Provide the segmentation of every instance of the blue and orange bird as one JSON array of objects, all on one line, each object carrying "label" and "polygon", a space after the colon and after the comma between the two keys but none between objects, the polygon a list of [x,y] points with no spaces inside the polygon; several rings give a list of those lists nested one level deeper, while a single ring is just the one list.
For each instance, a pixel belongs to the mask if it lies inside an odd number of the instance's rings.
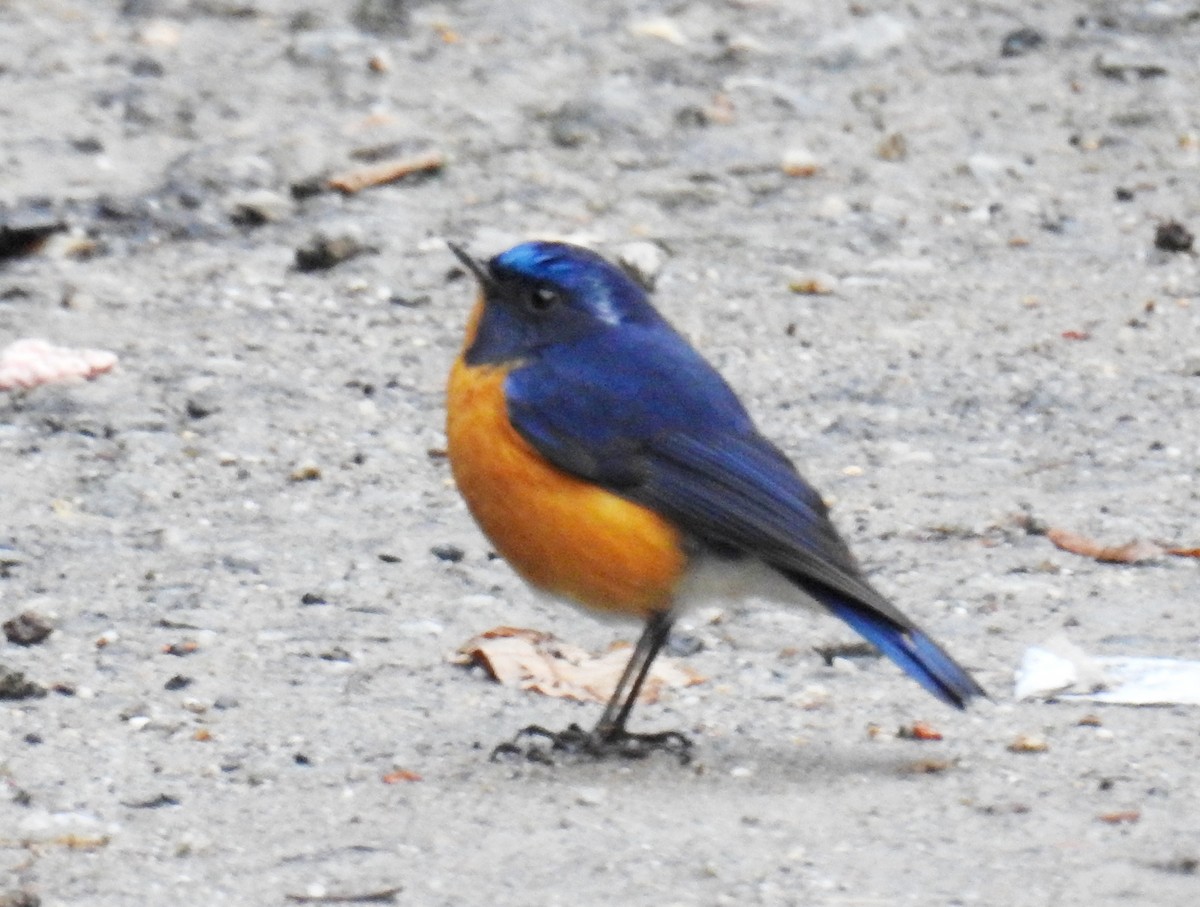
[{"label": "blue and orange bird", "polygon": [[625,727],[639,690],[679,611],[694,601],[725,593],[819,606],[846,622],[937,698],[959,709],[985,691],[935,641],[870,585],[831,522],[824,502],[781,451],[761,434],[727,383],[654,308],[639,285],[593,251],[562,243],[529,241],[481,263],[453,244],[450,248],[481,285],[480,297],[468,320],[465,343],[449,377],[447,410],[448,451],[454,478],[471,512],[499,553],[535,588],[599,612],[641,620],[646,625],[620,681],[594,730],[551,735],[556,745],[594,753],[629,751],[631,742],[687,747],[680,734],[633,735]]}]

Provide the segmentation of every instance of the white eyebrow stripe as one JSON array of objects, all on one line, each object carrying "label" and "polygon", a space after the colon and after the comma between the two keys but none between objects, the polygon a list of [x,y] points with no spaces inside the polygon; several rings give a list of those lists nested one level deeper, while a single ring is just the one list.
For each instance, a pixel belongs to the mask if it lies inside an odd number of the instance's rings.
[{"label": "white eyebrow stripe", "polygon": [[609,326],[618,326],[622,321],[622,317],[614,303],[607,287],[600,281],[592,281],[588,296],[589,300],[588,305],[596,317],[603,323]]}]

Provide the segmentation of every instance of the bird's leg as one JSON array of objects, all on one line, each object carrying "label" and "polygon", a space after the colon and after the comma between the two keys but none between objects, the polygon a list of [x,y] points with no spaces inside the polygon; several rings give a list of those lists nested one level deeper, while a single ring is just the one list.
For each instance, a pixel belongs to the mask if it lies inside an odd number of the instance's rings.
[{"label": "bird's leg", "polygon": [[[668,638],[673,620],[668,612],[659,612],[650,617],[596,727],[590,733],[574,723],[562,732],[554,732],[539,726],[530,726],[521,731],[517,738],[532,736],[541,737],[550,741],[552,750],[586,754],[599,758],[616,754],[626,758],[642,758],[657,750],[665,750],[677,754],[683,763],[689,762],[691,741],[678,731],[652,734],[634,734],[627,731],[625,726],[654,660]],[[515,741],[497,747],[493,752],[493,758],[503,755],[524,755],[532,761],[549,761],[546,754],[529,749],[523,750]]]},{"label": "bird's leg", "polygon": [[648,620],[629,660],[593,732],[594,736],[600,739],[610,739],[624,734],[627,721],[655,658],[668,638],[672,620],[666,612],[653,614]]},{"label": "bird's leg", "polygon": [[629,661],[600,719],[590,735],[592,748],[600,755],[614,752],[629,758],[641,758],[656,750],[665,750],[677,754],[683,762],[689,761],[691,741],[680,732],[671,731],[651,734],[635,734],[626,730],[626,724],[646,679],[655,658],[668,639],[673,620],[669,612],[658,612],[649,619]]}]

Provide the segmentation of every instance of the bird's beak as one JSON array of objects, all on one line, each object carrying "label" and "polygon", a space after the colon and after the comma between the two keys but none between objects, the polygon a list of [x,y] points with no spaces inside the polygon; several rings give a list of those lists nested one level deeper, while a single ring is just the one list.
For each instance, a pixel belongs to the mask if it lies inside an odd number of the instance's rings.
[{"label": "bird's beak", "polygon": [[488,271],[485,264],[474,258],[463,248],[455,243],[447,241],[448,246],[452,252],[466,268],[478,281],[485,290],[495,286],[495,280]]}]

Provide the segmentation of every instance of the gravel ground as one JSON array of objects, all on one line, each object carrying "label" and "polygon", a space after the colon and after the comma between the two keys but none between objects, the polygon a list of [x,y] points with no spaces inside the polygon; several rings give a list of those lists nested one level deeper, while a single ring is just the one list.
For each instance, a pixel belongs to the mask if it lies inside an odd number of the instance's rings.
[{"label": "gravel ground", "polygon": [[[582,3],[9,0],[0,4],[1,347],[22,336],[118,352],[119,370],[88,383],[0,393],[0,619],[33,610],[55,627],[40,644],[0,644],[9,698],[0,706],[0,905],[109,905],[389,901],[406,904],[1195,905],[1200,889],[1200,735],[1195,708],[1013,702],[1012,673],[1026,647],[1061,633],[1089,653],[1193,657],[1200,637],[1200,574],[1194,557],[1111,565],[1054,548],[1029,520],[1116,544],[1137,538],[1200,545],[1200,269],[1186,233],[1200,228],[1200,11],[1194,2],[827,4],[762,0]],[[991,689],[996,702],[953,715],[880,660],[822,662],[811,647],[851,640],[834,620],[737,602],[684,620],[689,666],[709,679],[637,712],[638,726],[686,730],[698,744],[694,763],[489,763],[488,750],[527,723],[592,722],[600,707],[529,695],[447,662],[469,636],[502,623],[548,630],[595,651],[635,634],[539,599],[493,558],[453,489],[443,455],[442,389],[473,291],[443,244],[450,238],[485,256],[534,235],[574,239],[611,255],[658,254],[656,301],[731,379],[761,423],[821,490],[876,583],[936,634]],[[351,193],[328,190],[327,178],[397,158],[418,162],[409,178]],[[896,736],[920,719],[942,733],[941,741]],[[21,246],[22,230],[52,234],[37,250]]]}]

